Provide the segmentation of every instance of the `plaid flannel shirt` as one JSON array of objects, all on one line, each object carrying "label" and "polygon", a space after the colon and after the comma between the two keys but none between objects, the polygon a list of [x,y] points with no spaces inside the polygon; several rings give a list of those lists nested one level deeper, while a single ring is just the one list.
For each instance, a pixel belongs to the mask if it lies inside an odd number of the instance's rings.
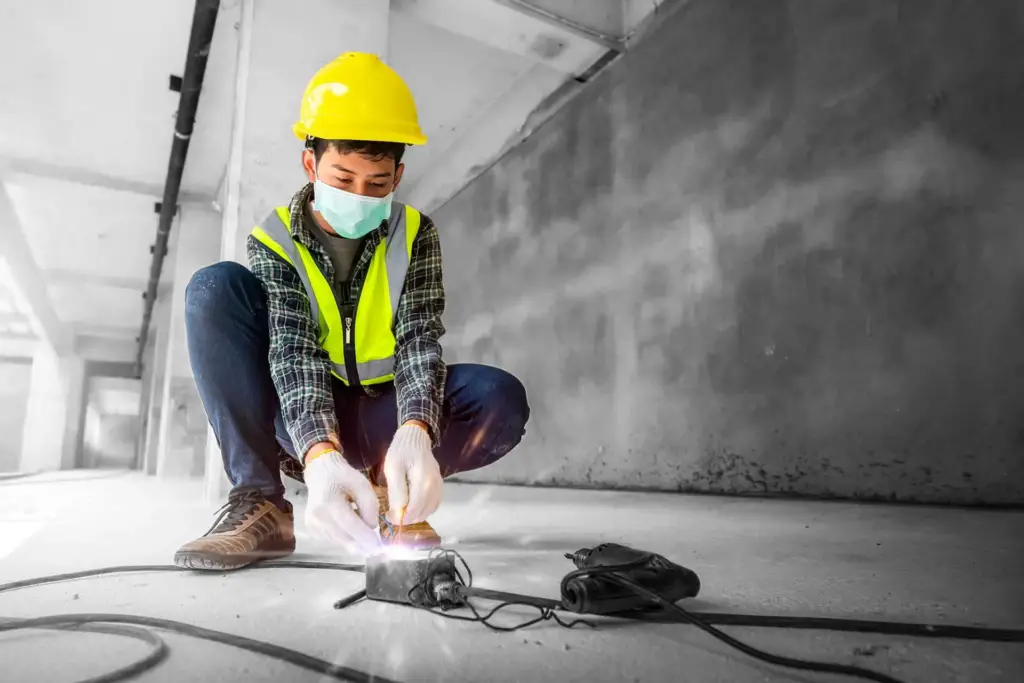
[{"label": "plaid flannel shirt", "polygon": [[[251,235],[246,242],[250,270],[260,279],[266,292],[270,335],[269,361],[272,378],[278,394],[286,427],[300,460],[315,443],[330,442],[341,451],[332,388],[330,359],[319,343],[319,325],[311,315],[308,295],[295,269]],[[412,248],[410,264],[394,322],[395,346],[395,388],[397,396],[399,425],[413,419],[427,423],[434,446],[439,441],[443,392],[447,373],[439,340],[445,331],[442,321],[445,304],[439,236],[433,223],[425,214]],[[326,252],[308,228],[306,207],[312,196],[313,184],[308,184],[294,195],[289,206],[292,237],[306,247],[328,281],[334,281],[334,269]],[[387,236],[386,224],[366,236],[366,243],[353,269],[349,287],[350,301],[357,301],[377,245]],[[370,396],[380,395],[372,386],[363,388]]]}]

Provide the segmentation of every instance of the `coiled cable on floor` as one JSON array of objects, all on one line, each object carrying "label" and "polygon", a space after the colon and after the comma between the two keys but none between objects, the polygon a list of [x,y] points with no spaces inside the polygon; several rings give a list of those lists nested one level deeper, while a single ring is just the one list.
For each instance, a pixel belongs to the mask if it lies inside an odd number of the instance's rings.
[{"label": "coiled cable on floor", "polygon": [[[80,680],[75,683],[117,683],[136,676],[157,666],[167,657],[169,650],[165,642],[156,634],[145,629],[120,626],[106,626],[102,624],[126,624],[160,629],[228,645],[271,657],[341,681],[361,683],[398,683],[390,679],[336,664],[298,651],[261,641],[172,620],[132,615],[93,613],[56,615],[24,619],[0,619],[0,632],[29,629],[51,629],[96,632],[135,638],[147,642],[152,647],[145,657],[114,671],[96,677]],[[0,593],[18,589],[111,574],[139,572],[193,572],[176,566],[160,565],[125,565],[53,575],[11,582],[0,586]],[[324,569],[365,573],[364,565],[279,560],[262,563],[240,570],[278,568]]]},{"label": "coiled cable on floor", "polygon": [[[6,623],[0,623],[0,632],[11,630],[41,628],[79,628],[96,623],[116,623],[137,625],[166,630],[193,637],[220,643],[275,658],[339,680],[360,683],[397,683],[389,679],[348,667],[339,666],[325,660],[270,643],[167,619],[130,615],[95,613],[57,615],[11,621]],[[155,634],[149,633],[165,652],[157,659],[152,653],[145,659],[112,673],[88,680],[88,683],[113,683],[124,680],[156,666],[166,654],[166,645]],[[108,631],[107,632],[138,637],[135,633]]]},{"label": "coiled cable on floor", "polygon": [[[165,660],[169,653],[169,649],[164,641],[154,633],[145,629],[128,626],[107,626],[96,623],[81,623],[73,625],[63,621],[59,624],[46,624],[26,625],[25,620],[11,619],[0,619],[0,631],[31,628],[65,630],[74,630],[80,632],[98,633],[128,637],[143,641],[151,647],[143,658],[110,672],[87,679],[82,679],[77,683],[113,683],[131,678],[155,667]],[[89,622],[101,621],[89,618]],[[55,617],[47,617],[46,620],[51,620]]]},{"label": "coiled cable on floor", "polygon": [[[103,626],[108,623],[148,626],[221,643],[282,660],[341,681],[393,683],[390,679],[335,664],[297,651],[268,643],[175,621],[131,615],[89,613],[60,615],[26,619],[0,619],[0,632],[40,628],[104,633],[136,638],[152,646],[144,658],[112,672],[76,683],[117,683],[151,669],[165,660],[169,652],[165,642],[152,632],[128,626]],[[750,655],[783,666],[796,661],[796,668],[815,670],[805,662],[758,651],[713,628],[710,624],[775,628],[824,630],[920,637],[961,639],[994,642],[1024,642],[1024,630],[964,626],[814,617],[791,617],[724,613],[690,612],[633,583],[630,588],[639,591],[665,610],[659,613],[616,614],[610,617],[630,620],[691,623]],[[125,565],[60,574],[16,581],[0,585],[0,592],[104,575],[135,572],[179,572],[202,573],[167,565]],[[542,617],[529,624],[552,617],[556,601],[511,593],[473,588],[465,592],[467,597],[502,599],[542,608]],[[363,573],[364,565],[276,560],[260,563],[237,571],[282,568],[323,569]],[[867,670],[827,664],[830,673],[857,675]],[[486,616],[460,617],[464,620],[487,622],[503,605],[499,605]],[[868,671],[870,680],[892,683],[895,679]],[[515,630],[528,624],[501,628],[495,630]],[[599,574],[616,568],[600,567]],[[620,576],[624,586],[632,583]],[[469,589],[472,578],[462,584]],[[450,618],[461,618],[456,615],[443,614]],[[856,673],[844,669],[857,669]]]}]

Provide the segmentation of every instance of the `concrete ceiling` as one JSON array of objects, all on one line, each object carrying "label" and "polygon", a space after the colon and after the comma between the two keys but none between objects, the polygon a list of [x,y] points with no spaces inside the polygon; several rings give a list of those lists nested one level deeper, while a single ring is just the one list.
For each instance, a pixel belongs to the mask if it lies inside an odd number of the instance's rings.
[{"label": "concrete ceiling", "polygon": [[[0,113],[0,253],[19,292],[15,295],[0,277],[0,341],[39,337],[75,349],[76,339],[89,338],[105,359],[129,360],[138,331],[157,220],[154,204],[162,194],[179,95],[167,87],[170,74],[181,75],[194,7],[191,1],[139,2],[135,0],[44,0],[6,4],[0,28],[0,83],[6,98]],[[654,12],[662,0],[391,0],[388,61],[406,78],[414,92],[430,145],[410,150],[408,164],[417,171],[402,197],[428,211],[443,203],[526,133],[538,107],[551,103],[552,94],[570,88],[613,48],[628,46],[628,37]],[[222,3],[183,181],[181,201],[212,208],[223,182],[230,146],[242,1]],[[293,74],[303,82],[312,74]]]}]

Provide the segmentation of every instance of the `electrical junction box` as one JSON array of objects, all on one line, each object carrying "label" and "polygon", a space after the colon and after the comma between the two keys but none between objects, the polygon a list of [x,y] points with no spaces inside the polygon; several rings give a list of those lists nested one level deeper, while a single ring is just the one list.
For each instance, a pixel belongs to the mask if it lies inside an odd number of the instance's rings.
[{"label": "electrical junction box", "polygon": [[456,578],[456,568],[454,562],[444,555],[416,558],[402,558],[380,554],[368,558],[366,562],[366,595],[368,599],[388,602],[421,606],[432,606],[438,604],[434,591],[440,583],[454,582]]}]

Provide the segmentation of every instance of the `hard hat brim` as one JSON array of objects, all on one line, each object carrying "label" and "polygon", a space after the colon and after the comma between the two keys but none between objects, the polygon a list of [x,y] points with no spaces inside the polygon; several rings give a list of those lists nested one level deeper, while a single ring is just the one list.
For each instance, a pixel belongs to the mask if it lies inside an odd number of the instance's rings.
[{"label": "hard hat brim", "polygon": [[427,136],[420,131],[397,132],[392,128],[382,127],[378,128],[362,126],[354,127],[341,126],[337,128],[318,126],[316,130],[304,125],[300,122],[296,122],[293,126],[293,132],[299,140],[304,141],[309,137],[331,140],[349,140],[375,142],[387,142],[400,143],[415,146],[421,146],[426,144],[428,140]]}]

